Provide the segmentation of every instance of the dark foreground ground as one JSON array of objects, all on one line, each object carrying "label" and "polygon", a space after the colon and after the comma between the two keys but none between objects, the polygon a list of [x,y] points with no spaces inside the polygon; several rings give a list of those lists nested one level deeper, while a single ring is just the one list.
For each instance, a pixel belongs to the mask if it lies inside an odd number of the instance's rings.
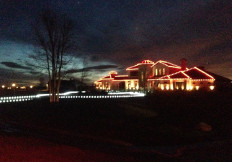
[{"label": "dark foreground ground", "polygon": [[[0,141],[13,140],[16,145],[19,140],[33,142],[33,141],[44,140],[51,144],[40,146],[37,148],[49,149],[53,144],[61,150],[51,153],[47,150],[47,154],[55,155],[64,152],[64,157],[60,157],[61,159],[67,157],[72,156],[71,161],[87,159],[91,161],[95,160],[104,161],[114,160],[119,161],[142,161],[165,160],[169,159],[176,160],[200,160],[202,159],[226,161],[232,159],[232,149],[231,145],[232,129],[232,95],[230,92],[222,93],[190,92],[186,93],[180,92],[156,93],[143,98],[115,99],[73,99],[63,100],[58,104],[48,104],[48,100],[37,100],[25,103],[9,104],[0,104],[1,127],[3,134]],[[73,154],[69,154],[67,150],[75,150]],[[78,151],[88,152],[84,154],[78,153]],[[46,157],[46,152],[40,155]],[[26,144],[25,149],[30,146]],[[39,142],[35,143],[35,148]],[[49,155],[49,160],[53,161]],[[13,147],[10,143],[9,147]]]}]

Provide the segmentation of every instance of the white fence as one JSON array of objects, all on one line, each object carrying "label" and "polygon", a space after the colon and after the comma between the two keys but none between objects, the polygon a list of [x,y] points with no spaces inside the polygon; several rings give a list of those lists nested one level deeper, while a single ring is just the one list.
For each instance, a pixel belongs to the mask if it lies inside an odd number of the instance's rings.
[{"label": "white fence", "polygon": [[[60,93],[59,99],[93,99],[116,98],[125,98],[140,97],[144,97],[145,95],[144,93],[132,92],[126,92],[110,93],[107,95],[72,95],[78,93],[78,91],[69,91],[71,92]],[[43,97],[47,97],[50,95],[48,94],[38,94],[36,95],[20,96],[16,96],[0,97],[0,103],[10,103],[23,102],[32,100],[37,99]]]}]

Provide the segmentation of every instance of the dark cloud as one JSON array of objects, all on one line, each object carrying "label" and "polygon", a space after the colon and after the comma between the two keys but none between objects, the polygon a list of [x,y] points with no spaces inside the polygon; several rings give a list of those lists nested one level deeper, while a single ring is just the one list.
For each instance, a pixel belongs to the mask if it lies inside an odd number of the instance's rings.
[{"label": "dark cloud", "polygon": [[210,56],[214,56],[220,53],[220,54],[227,55],[229,51],[232,51],[232,40],[228,40],[224,41],[221,41],[214,44],[211,44],[210,46],[203,49],[197,54],[201,56],[207,55]]},{"label": "dark cloud", "polygon": [[[114,69],[119,67],[107,67],[107,65],[101,66],[102,62],[111,62],[121,67],[126,67],[134,64],[144,59],[150,59],[154,61],[161,59],[165,59],[178,64],[180,58],[184,57],[188,59],[189,66],[201,64],[209,66],[210,68],[221,72],[230,68],[228,62],[232,60],[232,45],[231,41],[232,35],[232,0],[190,0],[186,1],[176,0],[156,0],[152,1],[130,0],[125,1],[121,0],[100,1],[92,0],[87,0],[78,2],[69,0],[63,1],[30,0],[24,1],[11,0],[1,3],[0,12],[0,19],[3,25],[0,29],[1,40],[12,40],[16,42],[22,41],[31,44],[33,37],[30,26],[36,19],[36,17],[43,9],[48,7],[54,10],[58,13],[65,14],[73,20],[76,26],[76,38],[79,46],[77,50],[69,54],[75,57],[81,57],[86,54],[90,61],[101,64],[98,66],[85,68],[87,71],[96,70],[100,71],[103,70]],[[32,62],[23,64],[9,63],[4,64],[5,66],[20,69],[34,68]],[[82,69],[71,69],[66,72],[73,73],[79,73]],[[228,77],[232,77],[232,72],[228,72]],[[225,66],[220,66],[224,61],[226,62]],[[33,59],[33,56],[28,57]]]},{"label": "dark cloud", "polygon": [[5,65],[7,67],[11,68],[18,69],[31,70],[32,68],[18,64],[14,62],[1,62],[1,64]]},{"label": "dark cloud", "polygon": [[14,83],[23,85],[28,84],[39,82],[39,78],[38,76],[30,75],[29,75],[25,73],[20,73],[16,71],[13,69],[6,69],[0,68],[0,84],[2,84],[11,85],[14,81]]},{"label": "dark cloud", "polygon": [[66,71],[66,73],[70,73],[68,74],[73,73],[79,73],[83,71],[83,70],[86,71],[99,71],[112,69],[116,69],[119,67],[116,65],[97,65],[99,66],[95,66],[87,67],[83,69],[71,69]]},{"label": "dark cloud", "polygon": [[[124,12],[101,25],[92,25],[90,30],[83,41],[84,50],[88,51],[91,55],[91,60],[96,61],[103,60],[112,61],[123,66],[127,66],[143,59],[151,59],[155,60],[164,58],[174,62],[184,56],[193,61],[197,60],[205,55],[203,51],[211,52],[210,48],[214,48],[216,38],[217,44],[224,44],[225,41],[218,37],[218,34],[228,33],[232,36],[232,9],[231,11],[232,2],[227,0],[206,1],[202,0],[195,1],[187,1],[189,2],[175,1],[170,2],[168,1],[157,1],[149,5],[145,2],[138,5],[137,1],[131,6],[137,6],[132,9],[124,4],[130,4],[126,2],[121,4],[123,6],[120,11],[126,9],[131,12]],[[213,44],[206,46],[202,46],[203,41],[209,41]],[[222,45],[216,52],[222,53],[225,52]],[[226,44],[226,50],[230,50],[230,44]],[[192,47],[188,47],[191,43]],[[142,5],[145,8],[141,8]],[[209,39],[215,39],[213,41]]]},{"label": "dark cloud", "polygon": [[30,71],[29,73],[33,75],[39,75],[43,74],[44,75],[43,73],[35,71]]},{"label": "dark cloud", "polygon": [[[210,37],[219,33],[224,33],[222,32],[230,31],[231,33],[232,21],[232,9],[231,11],[232,2],[228,0],[217,0],[209,3],[194,10],[187,15],[182,17],[181,17],[179,22],[177,22],[172,31],[175,36],[176,39],[185,41],[191,41],[195,39]],[[171,33],[170,36],[172,35]]]},{"label": "dark cloud", "polygon": [[25,65],[27,65],[29,67],[36,67],[36,65],[31,63],[27,61],[25,61]]}]

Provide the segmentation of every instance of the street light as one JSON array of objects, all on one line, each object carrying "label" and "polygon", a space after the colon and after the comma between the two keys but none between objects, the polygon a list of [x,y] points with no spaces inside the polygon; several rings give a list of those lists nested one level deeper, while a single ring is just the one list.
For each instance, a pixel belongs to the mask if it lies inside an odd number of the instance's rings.
[{"label": "street light", "polygon": [[30,86],[31,90],[33,87],[31,84]]},{"label": "street light", "polygon": [[3,90],[5,87],[5,85],[2,85]]}]

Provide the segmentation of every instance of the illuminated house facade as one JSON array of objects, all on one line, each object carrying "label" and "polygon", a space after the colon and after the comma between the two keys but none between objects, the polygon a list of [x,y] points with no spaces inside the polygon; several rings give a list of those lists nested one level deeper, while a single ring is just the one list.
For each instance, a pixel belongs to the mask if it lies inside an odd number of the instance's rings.
[{"label": "illuminated house facade", "polygon": [[201,89],[212,90],[214,89],[214,81],[215,81],[214,77],[203,70],[199,68],[195,67],[191,68],[187,68],[187,63],[186,59],[181,59],[181,66],[169,62],[160,60],[155,62],[149,60],[145,60],[135,65],[129,67],[125,70],[129,73],[126,75],[119,75],[114,71],[111,72],[106,76],[95,82],[96,88],[104,90],[146,90],[150,91],[159,90],[197,90]]}]

